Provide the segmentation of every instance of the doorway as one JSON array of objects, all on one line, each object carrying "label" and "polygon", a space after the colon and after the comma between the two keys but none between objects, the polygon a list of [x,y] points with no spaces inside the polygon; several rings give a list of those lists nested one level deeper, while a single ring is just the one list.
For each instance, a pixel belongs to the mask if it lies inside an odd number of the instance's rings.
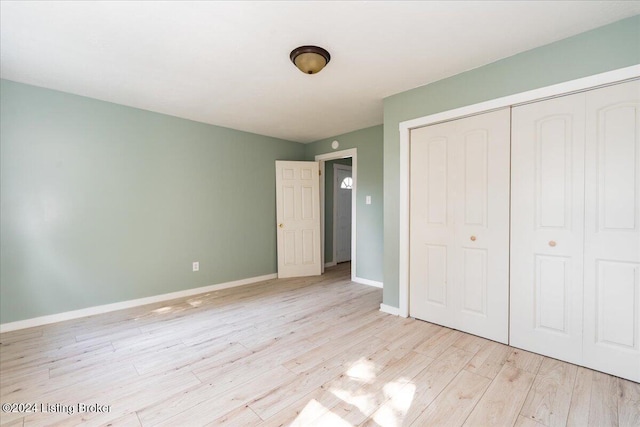
[{"label": "doorway", "polygon": [[[320,185],[321,227],[322,249],[322,268],[332,268],[341,262],[340,269],[350,264],[352,282],[356,277],[356,261],[357,257],[356,236],[357,164],[357,149],[349,149],[315,156],[315,160],[319,162],[321,178]],[[345,186],[350,184],[352,188],[335,193],[336,179],[338,175],[343,178],[336,184],[340,187],[346,178]],[[344,203],[334,204],[339,198],[343,203],[345,198],[349,198],[350,215],[344,215]],[[334,219],[334,210],[342,205],[342,218]],[[351,168],[349,177],[344,174],[347,168]],[[340,216],[338,212],[335,212],[336,216]],[[345,228],[345,220],[348,224]]]}]

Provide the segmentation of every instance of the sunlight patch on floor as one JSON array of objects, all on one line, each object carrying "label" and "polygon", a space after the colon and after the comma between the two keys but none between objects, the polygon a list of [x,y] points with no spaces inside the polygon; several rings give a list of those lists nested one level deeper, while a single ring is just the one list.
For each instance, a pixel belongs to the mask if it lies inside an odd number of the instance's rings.
[{"label": "sunlight patch on floor", "polygon": [[[378,373],[382,367],[366,358],[361,358],[350,365],[346,373],[351,383],[341,387],[332,387],[328,390],[352,409],[348,409],[343,405],[337,405],[336,409],[341,407],[340,411],[358,411],[366,417],[371,416],[371,420],[381,426],[401,426],[414,399],[416,387],[409,378],[401,377],[383,384],[379,382],[380,386],[375,385]],[[308,402],[291,426],[329,426],[333,427],[349,426],[352,424],[332,411],[333,407],[327,408],[315,399]]]},{"label": "sunlight patch on floor", "polygon": [[[316,424],[313,422],[330,411],[328,409],[315,399],[311,399],[305,407],[299,414],[296,418],[289,426],[292,427],[304,427]],[[334,425],[345,425],[343,420],[339,417],[334,414],[330,414],[338,418],[338,424]],[[340,421],[344,424],[339,424]]]},{"label": "sunlight patch on floor", "polygon": [[[311,425],[319,427],[353,427],[353,425],[344,420],[339,416],[329,411],[323,416],[321,421],[315,422]],[[306,425],[309,426],[309,424]]]},{"label": "sunlight patch on floor", "polygon": [[371,413],[375,409],[374,404],[375,400],[373,394],[357,394],[344,390],[338,390],[332,389],[331,391],[335,396],[339,398],[343,401],[355,407],[359,410],[364,413]]},{"label": "sunlight patch on floor", "polygon": [[353,379],[358,380],[362,382],[370,383],[375,380],[378,368],[375,363],[369,360],[362,358],[353,364],[348,370],[346,374]]},{"label": "sunlight patch on floor", "polygon": [[384,392],[386,396],[390,397],[375,413],[372,418],[379,426],[392,427],[401,426],[408,410],[410,407],[414,397],[416,387],[412,382],[404,380],[398,380],[384,385]]}]

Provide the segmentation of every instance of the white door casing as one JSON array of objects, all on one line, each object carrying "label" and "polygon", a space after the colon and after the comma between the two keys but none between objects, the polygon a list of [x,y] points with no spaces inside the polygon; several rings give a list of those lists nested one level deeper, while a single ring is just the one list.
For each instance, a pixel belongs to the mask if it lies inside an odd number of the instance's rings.
[{"label": "white door casing", "polygon": [[510,345],[580,364],[582,353],[583,258],[584,194],[584,93],[580,93],[512,108],[512,123],[511,270],[510,290],[511,294]]},{"label": "white door casing", "polygon": [[586,93],[585,201],[584,301],[584,365],[640,382],[640,81],[636,81],[599,89]]},{"label": "white door casing", "polygon": [[[358,283],[371,284],[369,280],[357,277],[357,242],[356,238],[357,232],[357,182],[357,148],[353,148],[344,150],[335,151],[328,153],[315,155],[314,160],[319,163],[323,178],[325,173],[325,165],[327,161],[337,159],[352,158],[352,178],[353,182],[352,197],[352,211],[351,216],[352,220],[351,235],[351,280]],[[324,214],[325,182],[324,178],[320,179],[321,217],[321,234],[322,248],[321,252],[322,262],[322,271],[324,271],[324,250],[325,246],[324,237]]]},{"label": "white door casing", "polygon": [[[334,210],[333,214],[333,259],[335,263],[345,262],[351,260],[351,226],[352,220],[351,215],[352,193],[353,182],[352,177],[352,167],[347,165],[334,164],[334,197],[333,206]],[[348,184],[343,187],[343,183]]]},{"label": "white door casing", "polygon": [[489,113],[413,130],[411,134],[410,285],[410,312],[412,316],[506,343],[508,338],[509,180],[509,108]]},{"label": "white door casing", "polygon": [[308,276],[321,274],[321,255],[319,189],[319,168],[317,162],[288,161],[276,161],[276,214],[278,274],[278,278]]}]

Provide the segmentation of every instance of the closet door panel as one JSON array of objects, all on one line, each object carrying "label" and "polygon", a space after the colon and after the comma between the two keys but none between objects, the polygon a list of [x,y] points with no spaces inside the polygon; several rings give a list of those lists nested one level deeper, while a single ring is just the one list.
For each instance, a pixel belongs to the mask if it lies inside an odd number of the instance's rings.
[{"label": "closet door panel", "polygon": [[564,97],[513,108],[512,113],[511,224],[510,345],[580,364],[582,353],[582,315],[584,183],[584,93]]},{"label": "closet door panel", "polygon": [[507,109],[414,130],[411,134],[410,283],[410,312],[411,316],[502,342],[508,342],[508,303],[509,133],[510,110]]},{"label": "closet door panel", "polygon": [[509,243],[510,108],[455,121],[458,153],[455,220],[456,224],[456,245],[458,264],[456,271],[455,302],[459,329],[504,343],[508,343]]},{"label": "closet door panel", "polygon": [[534,286],[535,312],[534,316],[535,320],[534,329],[565,334],[568,329],[568,320],[571,285],[571,257],[535,255],[535,281]]},{"label": "closet door panel", "polygon": [[414,130],[411,134],[411,189],[410,228],[411,232],[410,245],[410,316],[455,328],[453,306],[453,272],[455,267],[453,200],[454,175],[453,168],[455,145],[453,138],[454,126],[451,122]]},{"label": "closet door panel", "polygon": [[584,362],[587,366],[640,382],[640,82],[635,81],[588,92],[586,98],[587,132],[586,140],[585,171],[585,289]]}]

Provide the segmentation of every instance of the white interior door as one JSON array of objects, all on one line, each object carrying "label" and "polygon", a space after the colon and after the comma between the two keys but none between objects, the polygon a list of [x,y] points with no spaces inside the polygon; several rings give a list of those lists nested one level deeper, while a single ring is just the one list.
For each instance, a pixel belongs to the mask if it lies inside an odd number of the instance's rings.
[{"label": "white interior door", "polygon": [[276,193],[278,278],[321,275],[321,252],[319,194],[319,167],[317,162],[283,161],[276,161]]},{"label": "white interior door", "polygon": [[580,364],[582,352],[583,263],[584,167],[584,93],[512,108],[512,185],[511,208],[511,293],[510,345]]},{"label": "white interior door", "polygon": [[585,165],[585,209],[584,336],[584,365],[640,382],[640,82],[635,81],[592,91],[586,94],[586,107],[587,127]]},{"label": "white interior door", "polygon": [[411,131],[410,239],[410,315],[422,319],[506,343],[508,338],[509,185],[509,108],[494,112],[418,129]]},{"label": "white interior door", "polygon": [[334,164],[334,230],[333,239],[335,251],[334,252],[334,260],[336,263],[345,262],[351,260],[352,195],[352,191],[353,183],[351,166],[346,165]]}]

